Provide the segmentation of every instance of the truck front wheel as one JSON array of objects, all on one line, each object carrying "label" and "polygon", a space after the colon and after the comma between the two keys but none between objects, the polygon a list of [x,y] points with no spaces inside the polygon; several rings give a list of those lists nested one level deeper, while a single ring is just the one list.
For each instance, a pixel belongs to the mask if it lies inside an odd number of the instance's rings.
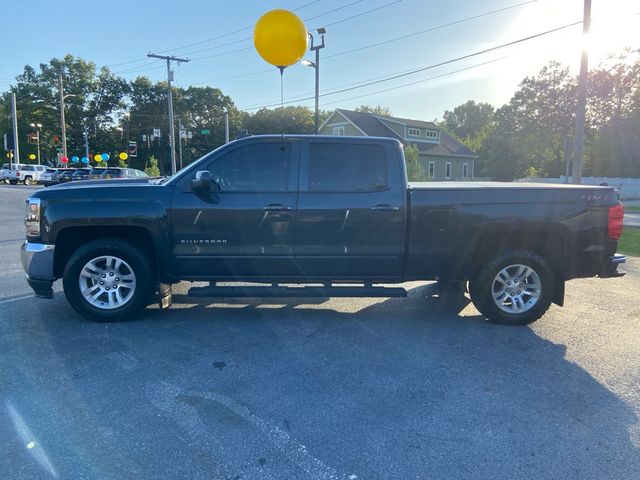
[{"label": "truck front wheel", "polygon": [[551,304],[554,292],[554,276],[551,268],[544,258],[536,253],[528,250],[514,249],[499,254],[490,259],[486,265],[480,268],[478,272],[471,280],[469,289],[471,298],[476,308],[492,322],[505,325],[526,325],[540,318],[547,310]]},{"label": "truck front wheel", "polygon": [[124,240],[114,238],[91,241],[81,247],[72,254],[65,266],[63,277],[63,286],[67,300],[78,313],[92,320],[103,322],[121,321],[131,319],[148,305],[157,286],[156,276],[150,262],[144,253],[132,244]]}]

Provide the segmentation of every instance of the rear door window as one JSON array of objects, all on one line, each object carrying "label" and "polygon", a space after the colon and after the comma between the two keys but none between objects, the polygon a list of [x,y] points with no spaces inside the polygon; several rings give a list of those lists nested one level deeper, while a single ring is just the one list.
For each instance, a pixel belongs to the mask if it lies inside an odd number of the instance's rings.
[{"label": "rear door window", "polygon": [[386,190],[388,186],[388,169],[386,156],[384,148],[379,145],[353,144],[329,144],[311,143],[309,147],[309,191],[324,192],[368,192]]}]

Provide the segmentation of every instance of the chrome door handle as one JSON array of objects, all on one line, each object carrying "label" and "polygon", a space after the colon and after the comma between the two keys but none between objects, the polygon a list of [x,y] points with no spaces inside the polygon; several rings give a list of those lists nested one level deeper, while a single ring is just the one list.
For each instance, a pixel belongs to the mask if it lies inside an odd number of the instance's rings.
[{"label": "chrome door handle", "polygon": [[392,206],[387,204],[380,204],[369,208],[374,211],[399,211],[400,208],[396,206]]},{"label": "chrome door handle", "polygon": [[292,208],[289,206],[278,204],[270,204],[272,205],[265,206],[264,209],[266,211],[277,212],[281,212],[290,211]]}]

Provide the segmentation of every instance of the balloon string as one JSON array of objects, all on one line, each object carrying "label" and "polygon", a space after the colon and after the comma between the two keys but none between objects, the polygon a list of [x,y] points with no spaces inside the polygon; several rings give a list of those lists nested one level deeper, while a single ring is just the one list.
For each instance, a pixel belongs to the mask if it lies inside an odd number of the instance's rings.
[{"label": "balloon string", "polygon": [[281,79],[280,77],[281,83],[281,117],[281,128],[282,142],[284,142],[284,131],[285,121],[284,106],[283,85],[283,77],[284,67],[279,67],[280,71]]}]

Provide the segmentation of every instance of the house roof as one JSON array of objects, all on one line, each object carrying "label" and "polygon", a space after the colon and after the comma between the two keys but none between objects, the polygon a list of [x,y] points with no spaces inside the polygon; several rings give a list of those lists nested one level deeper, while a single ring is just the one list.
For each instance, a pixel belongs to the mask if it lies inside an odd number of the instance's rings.
[{"label": "house roof", "polygon": [[390,121],[394,121],[401,124],[413,127],[437,129],[439,130],[437,125],[435,123],[431,122],[424,121],[412,119],[407,119],[398,117],[386,116],[377,116],[375,117],[382,120],[386,119]]},{"label": "house roof", "polygon": [[350,121],[364,133],[368,136],[389,137],[394,138],[403,142],[403,138],[398,135],[391,129],[377,119],[374,115],[363,112],[358,112],[340,109],[336,110]]},{"label": "house roof", "polygon": [[[367,136],[377,136],[394,138],[404,143],[410,143],[416,146],[420,153],[431,155],[476,157],[479,156],[455,138],[444,131],[432,122],[392,117],[377,116],[369,113],[340,109],[335,110],[352,123]],[[383,122],[385,120],[396,122],[405,125],[438,130],[440,134],[440,143],[414,142],[400,136]]]}]

